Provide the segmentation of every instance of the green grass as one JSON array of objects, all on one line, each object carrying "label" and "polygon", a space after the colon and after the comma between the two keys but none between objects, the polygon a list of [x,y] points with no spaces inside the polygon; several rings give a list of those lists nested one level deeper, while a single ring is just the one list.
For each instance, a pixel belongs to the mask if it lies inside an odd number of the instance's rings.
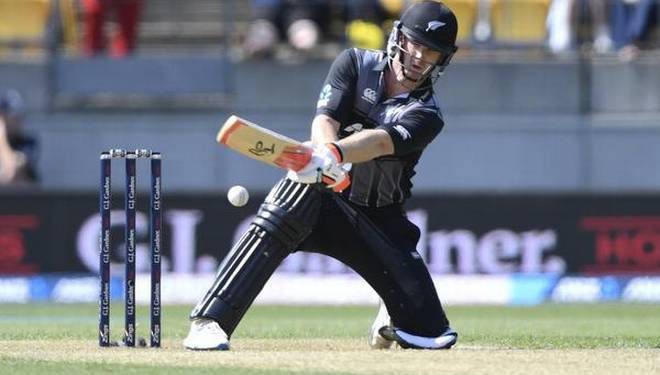
[{"label": "green grass", "polygon": [[[553,374],[568,373],[616,373],[660,373],[660,305],[599,304],[595,305],[545,305],[530,307],[452,306],[446,308],[453,326],[459,333],[459,344],[449,352],[407,351],[372,351],[367,348],[366,334],[375,313],[375,307],[307,307],[257,306],[250,310],[233,336],[233,350],[228,353],[199,353],[182,350],[180,342],[187,333],[189,306],[165,306],[163,316],[164,348],[159,350],[118,348],[100,349],[96,345],[97,307],[93,305],[34,304],[24,305],[0,304],[0,373],[15,374],[114,373],[130,374],[171,373],[190,373],[193,366],[195,375],[210,373],[266,374],[303,373],[327,374],[398,373],[498,373],[504,365],[508,373],[531,369],[529,364],[516,368],[529,360],[539,366],[547,361],[537,372],[550,366]],[[117,340],[122,332],[123,313],[121,304],[112,309],[112,337]],[[138,310],[138,334],[148,338],[148,309],[141,305]],[[497,367],[475,366],[484,357]],[[566,356],[562,362],[549,360]]]},{"label": "green grass", "polygon": [[[146,365],[122,364],[83,362],[78,363],[69,361],[57,362],[38,360],[31,361],[10,359],[6,360],[0,355],[1,362],[0,369],[7,374],[27,374],[42,375],[46,373],[49,375],[64,374],[68,375],[73,374],[110,374],[115,373],[140,375],[159,372],[154,366]],[[239,375],[272,375],[291,374],[288,371],[248,369],[218,366],[213,367],[195,367],[194,372],[195,375],[218,375],[224,373],[229,373]],[[167,366],[167,374],[191,374],[191,368],[184,366]],[[335,372],[331,373],[314,372],[314,375],[333,374],[339,374]]]}]

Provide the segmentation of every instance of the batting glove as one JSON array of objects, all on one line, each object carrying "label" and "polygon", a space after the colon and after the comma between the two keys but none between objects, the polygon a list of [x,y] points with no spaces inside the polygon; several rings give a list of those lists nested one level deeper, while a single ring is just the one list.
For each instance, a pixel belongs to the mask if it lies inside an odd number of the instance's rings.
[{"label": "batting glove", "polygon": [[338,192],[342,191],[350,185],[350,180],[348,175],[348,171],[343,168],[341,163],[343,158],[340,148],[334,143],[328,143],[326,145],[315,147],[309,163],[297,171],[289,170],[287,177],[294,181],[307,184],[322,183]]}]

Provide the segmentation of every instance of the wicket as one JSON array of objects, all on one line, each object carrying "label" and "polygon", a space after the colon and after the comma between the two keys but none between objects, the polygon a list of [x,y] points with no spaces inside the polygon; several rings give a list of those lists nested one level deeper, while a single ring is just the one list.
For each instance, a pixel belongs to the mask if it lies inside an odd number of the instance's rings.
[{"label": "wicket", "polygon": [[101,175],[99,195],[99,209],[101,221],[100,242],[100,289],[99,312],[99,347],[113,346],[110,337],[110,307],[111,219],[111,162],[113,158],[125,158],[126,185],[125,190],[125,210],[126,218],[125,231],[126,253],[124,287],[125,313],[125,328],[123,344],[128,347],[136,347],[136,312],[135,305],[136,217],[137,181],[136,162],[138,158],[151,159],[150,218],[149,222],[151,259],[150,322],[150,347],[161,347],[161,232],[162,228],[161,195],[161,153],[143,149],[132,151],[120,149],[112,149],[101,153],[100,158]]}]

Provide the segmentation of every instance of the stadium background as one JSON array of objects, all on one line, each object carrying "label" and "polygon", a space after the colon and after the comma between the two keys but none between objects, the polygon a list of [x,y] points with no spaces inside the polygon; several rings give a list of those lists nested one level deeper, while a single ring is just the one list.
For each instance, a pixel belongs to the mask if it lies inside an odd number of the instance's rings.
[{"label": "stadium background", "polygon": [[[156,149],[163,153],[163,185],[166,223],[163,303],[193,303],[211,282],[215,267],[272,183],[282,174],[218,147],[214,139],[220,123],[232,112],[297,139],[306,139],[318,92],[333,55],[347,45],[339,25],[333,37],[306,55],[294,54],[285,47],[271,59],[250,59],[239,49],[248,28],[249,8],[247,1],[145,1],[136,52],[124,58],[84,57],[79,51],[79,3],[71,1],[1,0],[0,24],[11,25],[10,18],[21,19],[21,25],[0,36],[0,90],[15,89],[23,95],[26,128],[39,140],[38,185],[2,186],[0,199],[0,302],[97,302],[98,293],[96,273],[98,152],[113,147]],[[554,55],[546,49],[545,19],[550,0],[500,0],[501,19],[493,16],[494,38],[478,42],[469,34],[459,42],[462,49],[437,86],[448,126],[426,151],[414,180],[416,197],[409,204],[410,217],[424,230],[419,249],[428,261],[442,297],[447,303],[534,304],[545,302],[660,302],[660,56],[655,38],[631,60],[615,52],[594,55],[586,42],[577,49]],[[340,265],[322,257],[295,254],[285,262],[257,302],[264,303],[326,304],[331,303],[365,304],[377,301],[366,285]],[[247,208],[231,208],[223,195],[234,184],[245,185],[253,195]],[[121,196],[115,196],[114,275],[121,275]],[[137,286],[139,300],[146,301],[146,262],[137,264],[145,273]],[[144,193],[137,206],[146,207],[146,168],[138,181]],[[476,10],[477,1],[455,0],[446,2]],[[123,174],[114,167],[115,191],[119,192]],[[121,299],[121,282],[116,278],[112,296]],[[146,228],[138,222],[139,235],[145,240]],[[137,249],[145,255],[146,243]]]}]

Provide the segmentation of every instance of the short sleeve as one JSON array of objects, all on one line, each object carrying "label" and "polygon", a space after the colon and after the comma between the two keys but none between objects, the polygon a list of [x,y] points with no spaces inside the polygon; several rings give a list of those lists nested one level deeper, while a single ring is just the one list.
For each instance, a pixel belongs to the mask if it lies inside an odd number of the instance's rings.
[{"label": "short sleeve", "polygon": [[403,155],[414,152],[421,151],[438,135],[444,126],[444,122],[438,112],[430,109],[418,109],[407,113],[394,123],[380,126],[379,129],[383,129],[388,132],[392,140],[394,147],[394,155]]},{"label": "short sleeve", "polygon": [[334,61],[324,82],[317,104],[316,115],[325,114],[341,122],[350,115],[353,105],[355,88],[357,80],[357,57],[354,49],[346,49]]}]

